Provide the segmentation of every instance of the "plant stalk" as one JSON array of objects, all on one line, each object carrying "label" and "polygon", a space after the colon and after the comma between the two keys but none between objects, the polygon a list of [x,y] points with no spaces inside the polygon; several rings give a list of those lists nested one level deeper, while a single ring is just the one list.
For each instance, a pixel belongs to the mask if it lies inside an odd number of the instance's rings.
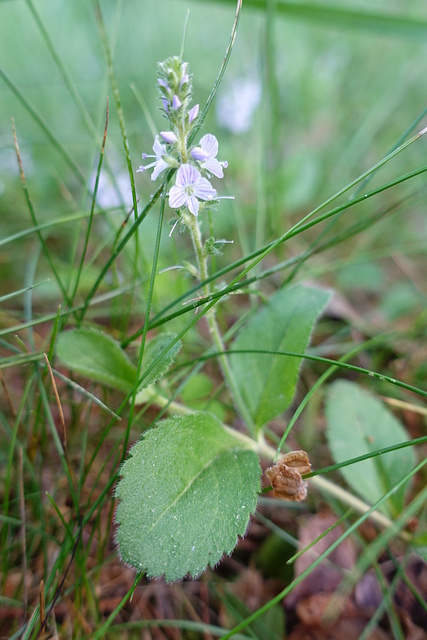
[{"label": "plant stalk", "polygon": [[[236,408],[244,421],[249,431],[253,433],[255,429],[252,418],[248,411],[235,381],[227,356],[223,353],[225,349],[221,334],[216,318],[216,309],[214,305],[206,314],[206,318],[211,338],[219,353],[218,359],[222,374],[236,405]],[[200,281],[206,283],[203,287],[203,292],[207,302],[210,301],[210,297],[212,293],[209,278],[208,258],[203,243],[201,231],[196,217],[192,215],[185,215],[185,221],[190,231],[197,262],[198,273]]]}]

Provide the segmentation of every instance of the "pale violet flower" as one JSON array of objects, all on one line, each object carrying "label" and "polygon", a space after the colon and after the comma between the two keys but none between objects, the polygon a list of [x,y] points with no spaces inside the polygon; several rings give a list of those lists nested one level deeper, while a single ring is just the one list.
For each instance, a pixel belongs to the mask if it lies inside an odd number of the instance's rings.
[{"label": "pale violet flower", "polygon": [[[162,97],[162,101],[166,114],[169,114],[170,109],[174,110],[178,110],[182,105],[182,103],[179,97],[175,94],[172,99],[172,103],[170,105],[170,100],[166,99],[167,98]],[[158,82],[160,83],[160,79]]]},{"label": "pale violet flower", "polygon": [[228,165],[227,161],[219,162],[216,158],[218,151],[218,142],[215,136],[211,134],[207,134],[201,138],[199,147],[192,148],[191,156],[200,162],[202,167],[215,176],[219,178],[223,178],[223,167],[227,167]]},{"label": "pale violet flower", "polygon": [[160,132],[160,134],[163,139],[166,143],[172,144],[177,142],[177,136],[171,131],[162,131],[164,132]]},{"label": "pale violet flower", "polygon": [[156,180],[159,175],[166,169],[170,166],[168,164],[163,158],[163,156],[166,155],[166,151],[163,145],[160,143],[158,134],[156,135],[153,147],[153,150],[155,154],[154,156],[145,154],[142,155],[143,159],[156,157],[155,161],[145,166],[140,166],[137,170],[137,172],[142,172],[153,167],[154,169],[151,178],[152,181]]},{"label": "pale violet flower", "polygon": [[199,111],[199,104],[196,104],[193,108],[189,110],[188,115],[188,121],[190,125],[197,116]]},{"label": "pale violet flower", "polygon": [[189,81],[189,76],[187,72],[188,63],[186,62],[181,65],[181,70],[182,76],[179,87],[181,88],[182,87],[184,83],[188,83]]},{"label": "pale violet flower", "polygon": [[166,81],[162,79],[158,79],[157,81],[159,86],[161,86],[167,90],[169,90],[169,86],[167,82]]},{"label": "pale violet flower", "polygon": [[187,83],[188,85],[189,81],[189,75],[186,73],[185,73],[182,78],[179,85],[180,90],[184,84]]},{"label": "pale violet flower", "polygon": [[173,98],[172,105],[172,109],[177,110],[182,106],[182,103],[179,97],[175,94]]},{"label": "pale violet flower", "polygon": [[169,204],[171,208],[178,209],[186,205],[192,215],[197,216],[199,211],[199,200],[211,200],[215,197],[217,193],[206,178],[202,177],[199,171],[194,167],[188,164],[184,164],[177,170],[176,180],[176,184],[171,187],[169,195]]}]

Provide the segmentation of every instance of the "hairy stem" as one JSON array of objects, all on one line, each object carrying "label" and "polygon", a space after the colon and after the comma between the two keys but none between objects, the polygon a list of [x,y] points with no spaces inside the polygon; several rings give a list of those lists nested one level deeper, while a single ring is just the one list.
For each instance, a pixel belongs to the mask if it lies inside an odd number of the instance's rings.
[{"label": "hairy stem", "polygon": [[[233,398],[238,411],[250,431],[254,430],[253,422],[235,382],[234,377],[227,356],[223,353],[225,349],[220,330],[216,318],[216,309],[214,305],[206,314],[206,318],[212,340],[218,351],[223,354],[218,356],[219,365],[225,381]],[[196,217],[191,215],[185,216],[185,221],[190,231],[193,245],[196,255],[199,279],[203,282],[209,280],[208,257],[204,248],[201,231]],[[208,302],[212,292],[210,283],[207,281],[202,290]]]}]

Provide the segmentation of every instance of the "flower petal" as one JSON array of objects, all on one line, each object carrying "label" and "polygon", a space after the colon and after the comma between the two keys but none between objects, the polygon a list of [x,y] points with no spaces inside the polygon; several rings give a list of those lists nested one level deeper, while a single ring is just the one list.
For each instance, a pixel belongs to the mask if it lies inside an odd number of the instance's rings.
[{"label": "flower petal", "polygon": [[156,134],[153,146],[153,150],[155,154],[157,159],[161,159],[162,155],[165,154],[165,149],[161,143],[160,142],[158,134],[157,136]]},{"label": "flower petal", "polygon": [[207,134],[201,138],[200,143],[200,147],[207,153],[212,157],[216,157],[218,152],[218,142],[215,136],[211,134]]},{"label": "flower petal", "polygon": [[201,178],[201,174],[196,168],[188,164],[184,164],[177,170],[176,185],[183,187],[189,186],[194,184]]},{"label": "flower petal", "polygon": [[171,187],[169,194],[169,207],[177,209],[185,205],[186,203],[186,196],[183,188],[182,188],[175,185]]},{"label": "flower petal", "polygon": [[196,196],[192,195],[187,198],[187,205],[190,212],[192,214],[195,216],[198,216],[199,208],[199,202]]},{"label": "flower petal", "polygon": [[198,198],[202,200],[210,200],[214,198],[217,194],[217,192],[206,178],[201,177],[194,185],[194,195]]},{"label": "flower petal", "polygon": [[151,176],[152,181],[156,180],[159,175],[169,166],[163,159],[159,159],[161,160],[158,160]]},{"label": "flower petal", "polygon": [[219,161],[216,158],[210,157],[207,161],[202,164],[202,167],[215,176],[219,178],[223,178],[223,167]]}]

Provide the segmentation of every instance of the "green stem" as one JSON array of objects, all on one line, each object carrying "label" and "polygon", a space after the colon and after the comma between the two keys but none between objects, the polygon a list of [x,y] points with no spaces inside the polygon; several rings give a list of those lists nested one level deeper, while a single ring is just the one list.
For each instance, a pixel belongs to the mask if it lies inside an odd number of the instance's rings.
[{"label": "green stem", "polygon": [[[216,318],[216,307],[214,306],[205,313],[211,337],[217,349],[222,355],[218,356],[219,363],[223,376],[232,395],[239,413],[247,425],[248,430],[254,432],[254,426],[252,418],[247,409],[236,383],[227,357],[224,353],[225,349],[220,330]],[[208,302],[212,293],[209,281],[208,257],[204,249],[201,231],[196,217],[190,214],[184,214],[184,219],[190,231],[194,249],[196,255],[199,278],[201,282],[206,282],[203,286],[203,292]]]}]

